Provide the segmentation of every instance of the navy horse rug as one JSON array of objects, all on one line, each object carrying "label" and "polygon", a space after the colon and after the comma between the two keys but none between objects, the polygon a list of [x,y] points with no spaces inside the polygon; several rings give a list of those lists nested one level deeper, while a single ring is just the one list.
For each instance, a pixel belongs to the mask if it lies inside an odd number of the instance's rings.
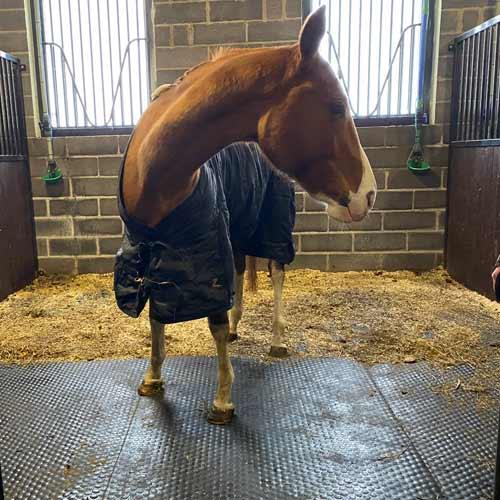
[{"label": "navy horse rug", "polygon": [[292,234],[295,218],[294,188],[291,182],[280,175],[271,167],[255,143],[234,143],[215,155],[201,167],[198,184],[191,195],[154,228],[147,227],[128,215],[124,206],[122,192],[123,160],[120,172],[118,200],[120,214],[126,227],[122,244],[116,255],[114,278],[114,287],[117,303],[122,312],[138,318],[149,298],[151,317],[160,323],[174,323],[206,317],[211,314],[232,308],[234,289],[234,267],[233,252],[277,261],[282,264],[289,264],[295,256]]}]

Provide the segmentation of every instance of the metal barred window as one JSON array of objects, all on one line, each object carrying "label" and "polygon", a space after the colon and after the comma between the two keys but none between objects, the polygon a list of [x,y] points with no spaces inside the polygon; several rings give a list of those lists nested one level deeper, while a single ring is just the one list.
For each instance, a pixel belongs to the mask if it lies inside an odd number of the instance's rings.
[{"label": "metal barred window", "polygon": [[20,117],[24,116],[24,108],[21,73],[23,67],[19,60],[11,55],[0,50],[0,161],[24,159],[27,154],[25,123]]},{"label": "metal barred window", "polygon": [[451,142],[456,143],[471,143],[475,141],[481,141],[485,144],[496,145],[500,142],[500,15],[491,19],[456,38],[452,46],[454,50],[454,64],[451,125]]},{"label": "metal barred window", "polygon": [[149,100],[149,71],[146,0],[37,0],[38,31],[40,44],[43,111],[44,128],[58,134],[82,132],[86,130],[130,130],[141,115]]},{"label": "metal barred window", "polygon": [[[322,43],[321,53],[328,60],[339,77],[349,99],[353,116],[362,121],[376,120],[388,123],[411,123],[412,117],[417,111],[417,100],[424,100],[425,77],[426,42],[430,32],[429,17],[429,0],[311,0],[305,4],[311,11],[321,5],[326,5],[328,35]],[[422,120],[427,119],[422,111]],[[424,33],[420,28],[425,25]]]}]

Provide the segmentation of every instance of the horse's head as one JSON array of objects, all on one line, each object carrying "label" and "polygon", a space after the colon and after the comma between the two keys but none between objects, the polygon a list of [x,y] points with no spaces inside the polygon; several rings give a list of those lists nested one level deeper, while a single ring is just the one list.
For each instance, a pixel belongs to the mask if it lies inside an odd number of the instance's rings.
[{"label": "horse's head", "polygon": [[298,44],[293,47],[295,57],[290,62],[291,68],[289,80],[283,87],[283,91],[271,104],[268,110],[259,123],[258,140],[263,150],[276,166],[298,181],[310,195],[328,204],[328,213],[336,219],[346,222],[362,220],[374,205],[377,187],[369,161],[360,143],[346,97],[337,78],[328,63],[319,56],[318,49],[325,32],[326,17],[325,8],[321,7],[307,18],[302,28]]}]

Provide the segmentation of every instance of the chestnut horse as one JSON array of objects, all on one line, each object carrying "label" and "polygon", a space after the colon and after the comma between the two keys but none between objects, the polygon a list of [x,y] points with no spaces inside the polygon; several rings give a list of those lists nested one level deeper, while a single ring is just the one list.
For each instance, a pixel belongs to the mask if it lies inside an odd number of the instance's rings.
[{"label": "chestnut horse", "polygon": [[[370,164],[362,147],[342,88],[328,63],[319,56],[318,49],[325,32],[326,21],[324,5],[309,16],[302,27],[298,44],[274,48],[238,49],[228,51],[196,67],[152,101],[137,124],[130,142],[123,169],[122,191],[124,204],[128,213],[146,226],[153,228],[188,198],[195,188],[200,177],[200,166],[224,147],[236,141],[256,141],[265,155],[276,168],[297,181],[314,198],[327,204],[329,215],[343,222],[359,221],[365,217],[375,202],[376,184]],[[234,409],[230,394],[234,376],[228,352],[229,323],[227,310],[208,315],[208,324],[215,341],[218,359],[218,384],[215,398],[208,418],[211,423],[223,424],[230,422]],[[152,344],[151,361],[139,390],[139,394],[150,395],[162,389],[161,367],[164,360],[164,325],[151,319]]]}]

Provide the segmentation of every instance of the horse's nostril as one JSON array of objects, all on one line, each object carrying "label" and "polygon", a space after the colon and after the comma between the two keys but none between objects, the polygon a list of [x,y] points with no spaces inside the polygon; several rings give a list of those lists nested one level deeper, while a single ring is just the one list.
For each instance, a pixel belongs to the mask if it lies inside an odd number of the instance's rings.
[{"label": "horse's nostril", "polygon": [[344,195],[339,198],[338,203],[342,206],[347,208],[349,206],[350,200],[349,196]]},{"label": "horse's nostril", "polygon": [[371,190],[367,195],[368,204],[368,208],[371,209],[373,207],[375,200],[375,191]]}]

